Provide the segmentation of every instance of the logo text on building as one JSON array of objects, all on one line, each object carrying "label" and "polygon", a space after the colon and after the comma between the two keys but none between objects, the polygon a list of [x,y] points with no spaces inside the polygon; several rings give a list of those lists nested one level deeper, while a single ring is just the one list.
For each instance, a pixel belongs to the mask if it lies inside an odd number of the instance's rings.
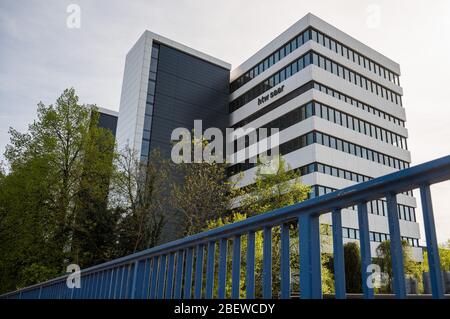
[{"label": "logo text on building", "polygon": [[283,92],[284,88],[284,85],[281,86],[269,93],[264,95],[260,98],[258,98],[258,105],[260,105],[266,102],[270,99],[274,97]]}]

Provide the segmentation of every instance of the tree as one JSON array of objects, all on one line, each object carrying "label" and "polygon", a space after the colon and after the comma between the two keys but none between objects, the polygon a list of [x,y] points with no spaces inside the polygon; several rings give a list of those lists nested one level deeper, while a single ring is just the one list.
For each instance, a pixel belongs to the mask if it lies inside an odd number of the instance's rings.
[{"label": "tree", "polygon": [[74,262],[83,267],[98,264],[110,260],[114,255],[115,231],[116,225],[120,217],[115,210],[108,209],[108,195],[111,181],[115,168],[113,164],[116,156],[114,149],[115,143],[114,136],[108,131],[97,126],[99,114],[94,108],[91,113],[91,121],[89,131],[83,151],[83,169],[75,199],[74,220],[72,242],[72,254]]},{"label": "tree", "polygon": [[252,216],[294,204],[303,201],[308,198],[310,187],[301,183],[300,178],[300,174],[297,170],[292,170],[290,166],[286,164],[284,158],[280,156],[278,160],[271,163],[276,163],[276,169],[270,174],[265,174],[266,164],[259,163],[253,185],[246,193],[245,195],[241,197],[239,210],[245,213],[249,216]]},{"label": "tree", "polygon": [[10,143],[6,149],[5,156],[9,169],[8,173],[0,179],[1,186],[0,195],[0,242],[1,268],[6,270],[1,274],[1,289],[9,290],[21,286],[31,284],[63,272],[65,264],[75,262],[87,265],[108,258],[108,254],[104,254],[114,241],[110,230],[115,222],[106,208],[106,196],[109,184],[109,177],[114,169],[112,165],[114,139],[109,131],[97,127],[95,112],[96,106],[80,105],[74,89],[66,89],[53,105],[38,104],[37,119],[30,125],[26,134],[10,128]]},{"label": "tree", "polygon": [[169,161],[163,158],[157,149],[151,151],[148,163],[141,162],[135,150],[128,147],[119,154],[117,161],[117,173],[114,178],[113,189],[110,196],[111,204],[121,217],[117,231],[117,254],[121,256],[155,246],[160,242],[162,232],[170,215],[170,209],[169,205],[172,201],[171,196],[171,165]]},{"label": "tree", "polygon": [[[441,269],[443,271],[450,271],[450,239],[444,243],[440,245],[439,249],[439,253]],[[428,257],[428,253],[426,250],[424,253],[424,264],[423,262],[424,271],[429,271]]]},{"label": "tree", "polygon": [[231,183],[227,181],[226,168],[222,163],[187,163],[179,164],[178,169],[179,177],[181,180],[181,184],[174,184],[172,193],[174,201],[174,207],[183,217],[181,221],[183,236],[191,235],[199,232],[206,227],[208,221],[222,217],[232,208],[232,201],[235,195],[235,191]]},{"label": "tree", "polygon": [[[392,261],[391,249],[389,240],[380,243],[377,248],[376,251],[377,258],[376,261],[381,267],[382,271],[388,274],[388,285],[381,287],[381,291],[386,292],[392,292],[392,282],[393,278]],[[411,258],[410,246],[408,245],[407,241],[403,240],[402,241],[403,261],[404,265],[405,275],[409,275],[415,277],[419,281],[421,281],[421,267],[419,263],[414,262]]]},{"label": "tree", "polygon": [[[255,176],[254,183],[240,199],[240,204],[238,210],[248,216],[252,216],[295,204],[303,201],[308,198],[310,187],[301,183],[300,178],[300,173],[287,165],[283,157],[280,157],[266,164],[259,163]],[[272,279],[274,294],[278,294],[280,287],[280,279],[279,275],[280,263],[280,227],[275,227],[272,231],[272,246],[273,266]],[[291,243],[291,249],[292,271],[298,273],[299,269],[298,259],[299,259],[298,251]],[[256,262],[262,262],[262,251],[255,250],[255,256]],[[261,267],[256,269],[255,273],[257,278],[262,278]],[[296,222],[290,225],[290,231],[295,233],[297,228]],[[292,235],[292,243],[297,241],[298,236]],[[266,169],[271,165],[269,170]]]},{"label": "tree", "polygon": [[361,265],[360,252],[358,244],[354,242],[349,242],[344,245],[345,274],[346,282],[346,291],[349,293],[360,293],[362,290],[362,284]]}]

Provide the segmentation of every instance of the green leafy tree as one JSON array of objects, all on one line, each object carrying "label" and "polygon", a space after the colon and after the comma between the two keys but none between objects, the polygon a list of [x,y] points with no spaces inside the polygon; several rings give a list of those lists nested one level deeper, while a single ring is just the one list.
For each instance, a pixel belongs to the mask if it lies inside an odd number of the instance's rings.
[{"label": "green leafy tree", "polygon": [[174,201],[174,207],[177,212],[180,212],[182,217],[180,221],[182,236],[192,235],[201,231],[205,228],[209,220],[216,219],[224,216],[232,207],[232,201],[235,195],[235,191],[232,184],[227,179],[225,165],[216,163],[208,163],[187,163],[179,164],[178,171],[181,181],[182,182],[173,184],[172,194]]},{"label": "green leafy tree", "polygon": [[349,293],[361,293],[362,289],[361,265],[360,252],[358,244],[354,242],[349,242],[344,245],[345,274],[346,282],[346,291]]},{"label": "green leafy tree", "polygon": [[[380,292],[392,292],[392,282],[393,278],[392,263],[392,257],[391,253],[390,240],[384,241],[379,244],[376,250],[377,258],[376,256],[376,261],[380,266],[383,272],[385,272],[389,275],[388,280],[388,285],[380,288]],[[403,240],[402,243],[403,259],[405,275],[415,277],[421,284],[422,273],[421,266],[419,263],[412,261],[410,247],[407,242]]]},{"label": "green leafy tree", "polygon": [[[439,250],[440,263],[442,271],[450,271],[450,239],[444,243],[440,245]],[[426,250],[424,253],[424,257],[423,270],[428,272],[429,270],[428,257],[428,253]]]},{"label": "green leafy tree", "polygon": [[118,223],[116,232],[117,238],[117,257],[155,246],[160,242],[162,232],[170,216],[171,190],[171,163],[161,155],[160,151],[156,149],[151,151],[148,162],[141,162],[135,150],[127,147],[119,154],[116,162],[117,170],[110,195],[110,202],[117,214],[121,216]]},{"label": "green leafy tree", "polygon": [[[111,132],[96,127],[95,106],[80,105],[74,89],[66,89],[53,105],[38,104],[37,119],[30,125],[26,134],[10,128],[10,143],[6,149],[5,156],[8,166],[8,173],[1,178],[0,197],[0,247],[1,279],[1,289],[10,290],[64,272],[65,264],[75,262],[86,265],[107,259],[110,245],[114,241],[111,237],[111,228],[114,222],[106,208],[106,197],[110,176],[113,169],[112,162],[114,142]],[[38,273],[31,276],[32,270]]]}]

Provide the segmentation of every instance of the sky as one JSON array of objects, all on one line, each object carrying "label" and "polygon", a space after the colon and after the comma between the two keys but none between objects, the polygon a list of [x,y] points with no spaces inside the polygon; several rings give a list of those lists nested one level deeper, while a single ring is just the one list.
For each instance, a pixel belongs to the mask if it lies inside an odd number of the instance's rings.
[{"label": "sky", "polygon": [[[230,63],[236,67],[263,46],[309,12],[314,14],[400,64],[402,73],[400,79],[404,92],[403,102],[406,111],[409,136],[408,143],[414,165],[450,154],[450,106],[449,102],[450,40],[450,0],[423,1],[419,0],[329,0],[281,0],[277,1],[255,0],[238,1],[234,0],[137,0],[131,1],[105,0],[0,0],[0,153],[4,152],[5,147],[9,141],[8,130],[10,126],[23,132],[36,116],[36,105],[40,100],[45,104],[53,103],[66,87],[74,87],[82,103],[92,103],[102,107],[118,110],[126,54],[146,28],[150,30]],[[450,181],[432,187],[433,200],[438,238],[442,242],[450,237]],[[69,28],[67,21],[75,12],[67,9],[72,4],[79,6],[80,28]],[[74,20],[69,19],[71,27]]]}]

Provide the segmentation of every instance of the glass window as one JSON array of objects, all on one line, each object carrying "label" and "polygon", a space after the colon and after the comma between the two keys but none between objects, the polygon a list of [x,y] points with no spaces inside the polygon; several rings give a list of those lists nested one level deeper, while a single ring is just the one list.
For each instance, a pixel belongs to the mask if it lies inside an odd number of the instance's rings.
[{"label": "glass window", "polygon": [[297,40],[295,37],[292,41],[291,39],[290,47],[291,45],[291,51],[295,51],[293,50],[297,49],[298,45],[297,47]]},{"label": "glass window", "polygon": [[297,44],[299,48],[302,44],[303,45],[304,42],[303,37],[303,33],[301,34],[297,37]]},{"label": "glass window", "polygon": [[332,137],[330,137],[330,147],[334,149],[336,149],[336,138]]},{"label": "glass window", "polygon": [[318,43],[322,45],[324,45],[324,38],[323,34],[318,32],[317,35],[318,33]]},{"label": "glass window", "polygon": [[141,154],[149,154],[149,143],[150,145],[149,141],[144,140],[142,141]]},{"label": "glass window", "polygon": [[332,39],[330,39],[330,47],[331,45],[330,49],[335,52],[336,52],[336,42]]},{"label": "glass window", "polygon": [[343,151],[343,141],[339,139],[338,138],[336,142],[337,146],[336,144],[338,150],[341,151]]},{"label": "glass window", "polygon": [[155,94],[155,90],[156,84],[154,81],[149,81],[148,85],[148,89],[147,94],[151,94],[153,95]]},{"label": "glass window", "polygon": [[291,70],[292,74],[294,74],[298,72],[298,62],[293,62],[295,63],[291,64]]},{"label": "glass window", "polygon": [[284,48],[285,50],[285,55],[287,55],[291,52],[291,48],[290,43],[287,43]]},{"label": "glass window", "polygon": [[321,173],[324,173],[324,165],[319,163],[318,165],[317,163],[317,171]]},{"label": "glass window", "polygon": [[338,174],[338,169],[334,167],[332,167],[331,174],[331,175],[336,177],[340,176]]},{"label": "glass window", "polygon": [[151,60],[150,66],[150,70],[151,72],[155,72],[155,73],[157,72],[158,60],[153,58]]},{"label": "glass window", "polygon": [[325,61],[324,57],[320,56],[319,57],[319,62],[318,66],[322,68],[326,68],[325,63]]},{"label": "glass window", "polygon": [[312,40],[317,42],[318,41],[317,38],[317,32],[315,30],[311,30],[311,36]]},{"label": "glass window", "polygon": [[285,52],[285,48],[284,47],[279,50],[280,54],[280,60],[284,58],[286,56]]},{"label": "glass window", "polygon": [[326,59],[325,64],[326,65],[325,69],[330,72],[332,72],[331,61],[328,59]]},{"label": "glass window", "polygon": [[327,146],[328,148],[329,146],[329,136],[325,134],[323,136],[323,145]]},{"label": "glass window", "polygon": [[332,74],[338,75],[338,68],[336,63],[335,62],[331,62],[331,70]]},{"label": "glass window", "polygon": [[349,146],[349,150],[350,154],[353,154],[354,156],[355,152],[355,145],[350,143]]},{"label": "glass window", "polygon": [[350,147],[348,142],[344,141],[343,142],[343,148],[344,152],[349,153],[350,151]]},{"label": "glass window", "polygon": [[286,71],[287,70],[283,69],[279,72],[280,78],[280,82],[284,81],[286,78]]},{"label": "glass window", "polygon": [[319,132],[316,132],[316,143],[324,145],[323,144],[323,134]]}]

